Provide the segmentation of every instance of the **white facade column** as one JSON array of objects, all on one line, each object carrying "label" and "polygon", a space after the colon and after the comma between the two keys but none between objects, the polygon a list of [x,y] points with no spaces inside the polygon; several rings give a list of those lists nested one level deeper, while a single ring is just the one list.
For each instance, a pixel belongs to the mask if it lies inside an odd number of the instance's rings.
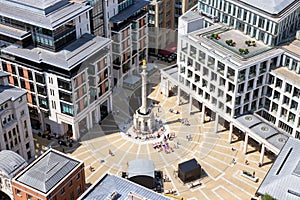
[{"label": "white facade column", "polygon": [[228,138],[228,143],[230,144],[232,142],[233,128],[233,124],[234,123],[230,122],[230,126]]},{"label": "white facade column", "polygon": [[192,95],[190,95],[189,102],[189,114],[191,114],[192,110],[192,103],[193,99]]},{"label": "white facade column", "polygon": [[178,84],[177,100],[177,105],[181,105],[180,104],[181,90],[179,86]]},{"label": "white facade column", "polygon": [[247,154],[248,141],[248,137],[249,137],[248,133],[245,133],[245,137],[244,146],[244,151],[243,149],[244,154]]},{"label": "white facade column", "polygon": [[108,106],[109,110],[108,111],[109,113],[113,111],[113,101],[112,97],[113,99],[112,95],[112,93],[109,97],[108,103],[109,105]]},{"label": "white facade column", "polygon": [[91,110],[88,114],[87,119],[88,120],[87,124],[87,128],[89,131],[92,127],[93,129],[93,121],[92,112]]},{"label": "white facade column", "polygon": [[264,158],[265,148],[265,144],[262,144],[261,149],[260,158],[259,163],[261,167],[263,164]]},{"label": "white facade column", "polygon": [[218,131],[219,115],[216,113],[215,119],[215,123],[214,132],[217,133]]},{"label": "white facade column", "polygon": [[202,109],[201,118],[201,122],[204,123],[205,121],[205,106],[203,102],[202,104]]}]

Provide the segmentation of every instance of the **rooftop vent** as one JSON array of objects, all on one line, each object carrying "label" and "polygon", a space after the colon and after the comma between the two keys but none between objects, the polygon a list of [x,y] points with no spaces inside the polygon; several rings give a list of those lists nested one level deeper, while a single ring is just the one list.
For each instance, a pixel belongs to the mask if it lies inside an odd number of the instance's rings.
[{"label": "rooftop vent", "polygon": [[109,195],[108,199],[111,200],[117,200],[119,196],[119,193],[116,191],[115,191],[110,195]]}]

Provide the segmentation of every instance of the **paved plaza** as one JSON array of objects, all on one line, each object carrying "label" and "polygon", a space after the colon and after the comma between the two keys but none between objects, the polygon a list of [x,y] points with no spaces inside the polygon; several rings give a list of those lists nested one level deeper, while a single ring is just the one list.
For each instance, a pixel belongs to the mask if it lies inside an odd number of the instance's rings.
[{"label": "paved plaza", "polygon": [[[131,116],[135,110],[140,104],[139,87],[134,91],[127,90],[122,88],[114,91],[113,102],[113,112],[103,121],[101,125],[91,131],[82,137],[80,144],[76,148],[66,149],[65,152],[76,158],[84,161],[86,168],[86,182],[92,184],[104,174],[109,173],[120,175],[123,171],[127,171],[129,161],[137,159],[149,159],[154,161],[156,170],[160,170],[170,178],[172,182],[164,182],[164,190],[176,189],[176,196],[182,197],[186,199],[249,199],[254,196],[256,190],[270,167],[272,162],[269,158],[265,157],[265,165],[258,167],[258,163],[260,154],[254,147],[249,146],[247,155],[243,155],[243,140],[238,140],[236,136],[235,141],[231,144],[227,143],[228,136],[228,132],[219,125],[219,132],[214,134],[214,122],[207,118],[206,124],[201,124],[201,113],[195,104],[192,109],[193,113],[189,114],[189,105],[187,97],[182,96],[180,106],[176,104],[177,99],[176,95],[167,98],[160,94],[158,82],[160,78],[158,70],[150,79],[153,87],[148,97],[153,103],[153,110],[158,118],[162,119],[169,129],[171,133],[175,133],[175,138],[168,141],[169,146],[173,148],[173,152],[168,153],[154,149],[151,141],[145,141],[129,137],[123,133],[120,133],[120,129],[128,128]],[[202,185],[190,189],[188,184],[183,184],[177,177],[175,172],[179,163],[190,159],[195,157],[203,169],[201,181]],[[256,183],[239,175],[243,169],[251,173],[255,172],[255,176],[260,180]],[[188,119],[190,125],[184,125],[181,119]],[[168,109],[178,110],[180,114],[171,113]],[[90,166],[95,168],[94,173],[89,170]],[[191,139],[187,140],[187,135],[191,136]],[[110,155],[110,150],[114,155]],[[244,163],[247,159],[248,163]]]}]

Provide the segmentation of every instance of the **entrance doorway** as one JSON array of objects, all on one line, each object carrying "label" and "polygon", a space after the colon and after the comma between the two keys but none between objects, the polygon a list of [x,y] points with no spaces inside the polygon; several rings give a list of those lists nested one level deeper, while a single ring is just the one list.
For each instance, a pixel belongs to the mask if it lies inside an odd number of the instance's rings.
[{"label": "entrance doorway", "polygon": [[107,115],[108,117],[108,108],[107,101],[104,102],[104,103],[100,105],[100,110],[101,118],[101,122]]}]

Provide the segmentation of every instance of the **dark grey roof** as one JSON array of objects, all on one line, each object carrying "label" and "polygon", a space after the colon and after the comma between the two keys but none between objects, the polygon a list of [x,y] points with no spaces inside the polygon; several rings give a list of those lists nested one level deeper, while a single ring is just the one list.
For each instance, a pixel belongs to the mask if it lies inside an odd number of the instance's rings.
[{"label": "dark grey roof", "polygon": [[43,11],[47,13],[51,10],[54,10],[50,8],[56,8],[59,6],[63,6],[67,4],[69,2],[66,0],[38,0],[40,1],[32,0],[14,0],[10,2],[13,2],[19,6],[20,7],[29,8]]},{"label": "dark grey roof", "polygon": [[115,192],[117,192],[119,197],[116,199],[121,200],[129,200],[128,195],[131,191],[134,194],[144,197],[145,199],[154,200],[170,200],[170,198],[161,195],[151,190],[130,181],[126,179],[113,175],[108,175],[107,173],[101,180],[97,182],[88,189],[85,193],[81,195],[80,200],[105,200]]},{"label": "dark grey roof", "polygon": [[6,77],[11,75],[5,72],[1,71],[0,72],[0,77]]},{"label": "dark grey roof", "polygon": [[278,133],[277,132],[275,129],[268,125],[264,123],[261,123],[251,128],[251,130],[261,137],[265,139],[266,139]]},{"label": "dark grey roof", "polygon": [[142,9],[149,4],[150,4],[150,2],[145,0],[134,0],[133,5],[129,6],[129,7],[123,10],[116,15],[111,18],[110,17],[110,21],[117,23],[118,23],[122,22],[126,20],[135,13]]},{"label": "dark grey roof", "polygon": [[128,165],[128,178],[141,175],[142,176],[149,176],[153,178],[155,177],[154,174],[155,169],[154,164],[155,163],[151,160],[139,159],[138,160],[134,160],[129,162]]},{"label": "dark grey roof", "polygon": [[93,8],[82,3],[70,2],[67,0],[15,0],[14,1],[8,0],[0,0],[0,15],[6,17],[19,21],[40,27],[52,30],[69,21],[73,19],[79,15]]},{"label": "dark grey roof", "polygon": [[252,114],[247,114],[245,115],[239,116],[239,117],[235,119],[241,124],[243,125],[245,129],[250,132],[250,131],[260,138],[262,140],[257,142],[265,141],[265,140],[273,146],[280,150],[283,146],[288,138],[288,136],[280,132],[274,128],[270,125],[266,123],[256,116]]},{"label": "dark grey roof", "polygon": [[6,86],[0,86],[0,104],[2,104],[7,101],[9,100],[14,101],[19,98],[26,94],[27,92],[25,90],[8,85]]},{"label": "dark grey roof", "polygon": [[299,0],[238,0],[241,1],[252,6],[264,11],[270,14],[277,14],[284,10],[287,7],[294,2]]},{"label": "dark grey roof", "polygon": [[247,114],[242,116],[241,116],[237,118],[238,121],[247,127],[252,127],[252,126],[257,124],[261,122],[261,120],[257,118],[257,117],[251,114]]},{"label": "dark grey roof", "polygon": [[53,52],[40,48],[36,47],[20,48],[12,45],[2,49],[2,52],[8,53],[8,54],[23,58],[27,60],[30,60],[37,63],[44,63],[61,68],[65,70],[70,70],[74,67],[86,60],[88,58],[97,53],[100,49],[104,47],[110,43],[110,39],[92,35],[86,33],[81,37],[62,49],[58,52]]},{"label": "dark grey roof", "polygon": [[80,162],[64,155],[52,149],[51,149],[46,152],[20,173],[15,179],[16,181],[24,184],[30,187],[46,194],[61,181],[72,172],[73,169],[80,165]]},{"label": "dark grey roof", "polygon": [[0,151],[0,171],[8,176],[8,178],[12,178],[17,172],[27,166],[27,163],[23,157],[22,157],[18,154],[12,151],[8,150],[4,150]]},{"label": "dark grey roof", "polygon": [[3,35],[14,38],[19,40],[23,40],[22,39],[27,37],[30,36],[30,32],[29,31],[25,31],[11,27],[1,24],[0,25],[0,34]]},{"label": "dark grey roof", "polygon": [[271,144],[279,149],[281,149],[284,145],[288,139],[289,138],[288,136],[283,134],[278,133],[267,139],[267,140],[270,144],[271,142]]},{"label": "dark grey roof", "polygon": [[300,186],[299,188],[300,182],[299,172],[300,150],[300,140],[295,138],[290,137],[281,150],[277,158],[264,179],[261,184],[257,191],[257,193],[262,195],[266,193],[270,194],[272,196],[277,199],[290,199],[288,200],[296,199],[300,199]]}]

